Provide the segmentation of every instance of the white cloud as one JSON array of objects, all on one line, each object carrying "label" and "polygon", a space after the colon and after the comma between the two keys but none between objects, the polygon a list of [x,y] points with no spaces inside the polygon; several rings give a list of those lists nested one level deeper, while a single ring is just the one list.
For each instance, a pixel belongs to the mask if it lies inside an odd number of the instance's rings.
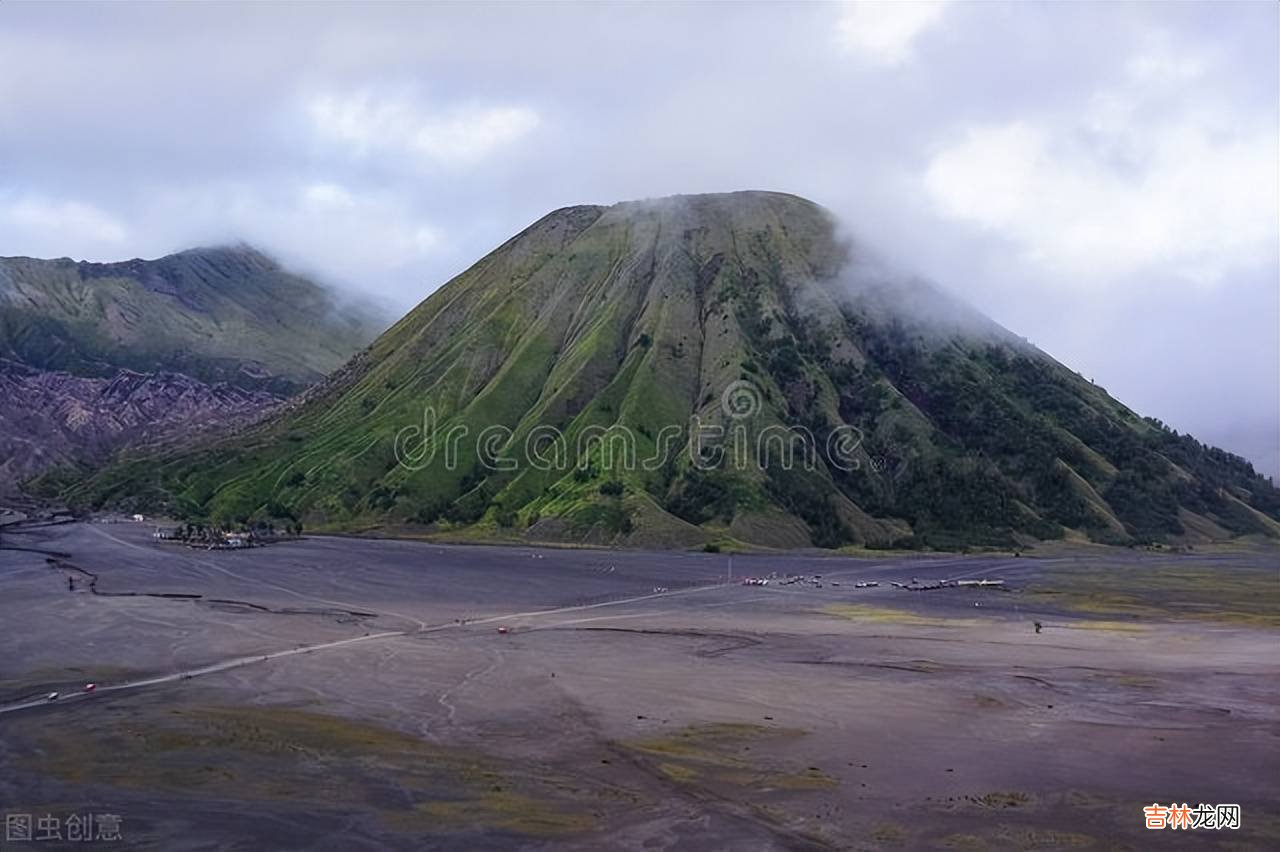
[{"label": "white cloud", "polygon": [[1176,84],[1199,78],[1206,72],[1207,61],[1204,53],[1175,47],[1168,32],[1154,31],[1146,36],[1143,44],[1127,63],[1126,70],[1131,80],[1157,84]]},{"label": "white cloud", "polygon": [[301,192],[301,199],[303,207],[312,211],[328,211],[348,209],[355,205],[355,199],[349,192],[339,185],[321,182],[305,186]]},{"label": "white cloud", "polygon": [[920,34],[941,20],[946,4],[945,0],[853,0],[844,4],[837,26],[837,39],[841,46],[877,65],[890,66],[901,64],[914,56],[914,42]]},{"label": "white cloud", "polygon": [[1093,96],[1083,111],[1064,111],[1021,120],[971,126],[933,156],[922,179],[927,194],[943,215],[988,229],[1014,242],[1027,259],[1048,271],[1072,277],[1074,284],[1104,285],[1126,274],[1155,270],[1209,287],[1222,281],[1231,270],[1266,262],[1275,253],[1275,228],[1280,215],[1280,152],[1273,126],[1223,109],[1210,98],[1178,95],[1204,72],[1198,57],[1179,57],[1160,42],[1131,59],[1122,82]]},{"label": "white cloud", "polygon": [[541,121],[538,113],[526,106],[455,106],[437,113],[428,113],[403,96],[376,98],[364,93],[351,95],[324,95],[313,98],[307,105],[307,112],[317,133],[346,147],[360,157],[379,152],[406,155],[424,164],[461,165],[472,164],[519,140],[535,129]]},{"label": "white cloud", "polygon": [[43,197],[25,196],[0,207],[0,221],[10,228],[30,233],[30,241],[38,245],[60,245],[75,244],[114,245],[124,242],[128,234],[125,226],[108,214],[94,206],[77,200],[54,201]]}]

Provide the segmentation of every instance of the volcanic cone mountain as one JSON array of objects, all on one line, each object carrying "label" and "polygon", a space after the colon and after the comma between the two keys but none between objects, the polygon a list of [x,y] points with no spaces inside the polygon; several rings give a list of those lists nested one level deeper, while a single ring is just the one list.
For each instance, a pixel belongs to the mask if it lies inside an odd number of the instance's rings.
[{"label": "volcanic cone mountain", "polygon": [[831,215],[809,201],[782,193],[744,192],[560,209],[542,218],[431,295],[325,383],[237,441],[114,467],[67,493],[81,502],[168,506],[185,515],[227,519],[297,516],[314,528],[411,530],[651,546],[690,546],[718,540],[791,547],[852,544],[949,547],[1073,536],[1108,542],[1280,534],[1280,494],[1243,460],[1138,416],[1092,383],[931,285],[886,271],[858,246],[841,239]]}]

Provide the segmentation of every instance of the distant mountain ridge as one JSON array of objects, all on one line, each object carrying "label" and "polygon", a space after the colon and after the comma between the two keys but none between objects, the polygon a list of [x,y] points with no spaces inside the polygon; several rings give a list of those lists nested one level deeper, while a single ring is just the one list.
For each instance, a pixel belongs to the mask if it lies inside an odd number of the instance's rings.
[{"label": "distant mountain ridge", "polygon": [[276,261],[252,247],[241,245],[190,250],[152,260],[97,263],[17,257],[0,258],[0,357],[42,369],[61,370],[84,376],[104,376],[122,368],[140,372],[177,371],[201,380],[289,394],[320,380],[373,338],[383,325],[368,311],[339,305],[331,293],[312,281],[284,270]]},{"label": "distant mountain ridge", "polygon": [[367,309],[341,304],[321,285],[289,272],[256,248],[242,245],[191,250],[153,260],[95,263],[65,259],[0,258],[0,493],[11,492],[19,481],[56,465],[97,465],[121,447],[145,444],[181,433],[205,434],[251,421],[295,393],[323,379],[375,336],[384,325]]},{"label": "distant mountain ridge", "polygon": [[[195,517],[238,519],[297,516],[314,528],[448,532],[452,535],[674,547],[720,543],[790,547],[860,545],[907,547],[1005,546],[1067,536],[1111,543],[1280,535],[1280,493],[1245,461],[1142,418],[1070,369],[928,283],[885,270],[864,249],[841,238],[832,216],[808,200],[780,193],[743,192],[564,208],[543,217],[440,288],[325,382],[233,440],[125,461],[61,492],[81,505],[147,505]],[[803,464],[740,465],[730,445],[704,448],[694,440],[710,427],[758,449],[773,435],[802,431],[812,438],[812,459]],[[531,464],[528,447],[548,430],[562,440],[559,464]],[[658,464],[620,464],[601,433],[622,435],[622,454]]]}]

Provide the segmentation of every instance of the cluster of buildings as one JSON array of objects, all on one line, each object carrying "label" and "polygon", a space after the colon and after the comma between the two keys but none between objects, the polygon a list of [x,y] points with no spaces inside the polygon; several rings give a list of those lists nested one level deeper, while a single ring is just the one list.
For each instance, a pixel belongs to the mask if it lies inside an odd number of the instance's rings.
[{"label": "cluster of buildings", "polygon": [[156,527],[152,537],[157,541],[170,541],[207,549],[237,549],[255,546],[263,542],[251,531],[231,531],[213,527],[185,525],[171,528]]}]

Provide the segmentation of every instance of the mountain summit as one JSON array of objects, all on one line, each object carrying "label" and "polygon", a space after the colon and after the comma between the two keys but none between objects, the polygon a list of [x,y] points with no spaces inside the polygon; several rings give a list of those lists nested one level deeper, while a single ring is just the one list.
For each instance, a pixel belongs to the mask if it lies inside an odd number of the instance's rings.
[{"label": "mountain summit", "polygon": [[855,544],[948,547],[1072,536],[1113,543],[1280,533],[1280,494],[1241,459],[1142,418],[1070,369],[929,284],[893,273],[839,234],[832,216],[810,201],[779,193],[743,192],[566,208],[550,213],[443,286],[306,398],[234,442],[114,467],[69,494],[83,501],[163,503],[185,514],[229,518],[292,514],[322,528],[471,529],[483,535],[656,546],[690,546],[719,540],[788,547]]}]

